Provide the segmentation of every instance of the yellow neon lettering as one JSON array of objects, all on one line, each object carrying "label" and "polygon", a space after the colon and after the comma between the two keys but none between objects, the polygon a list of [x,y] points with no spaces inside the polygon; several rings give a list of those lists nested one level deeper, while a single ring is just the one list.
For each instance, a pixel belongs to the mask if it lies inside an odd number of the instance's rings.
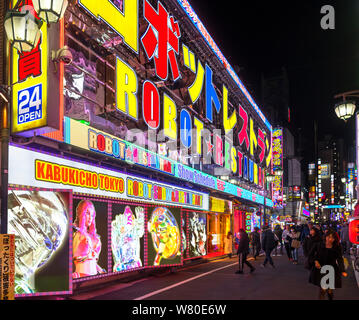
[{"label": "yellow neon lettering", "polygon": [[202,146],[201,141],[202,143],[202,137],[201,137],[204,126],[202,122],[196,118],[194,118],[194,125],[196,128],[196,150],[197,154],[201,155],[202,153]]},{"label": "yellow neon lettering", "polygon": [[226,133],[227,133],[233,129],[237,122],[237,118],[235,110],[234,112],[233,112],[230,118],[228,118],[228,90],[224,85],[223,87],[223,125]]},{"label": "yellow neon lettering", "polygon": [[188,88],[189,92],[192,102],[195,103],[198,99],[199,98],[203,88],[205,71],[200,61],[198,61],[198,68],[196,77],[195,81],[189,89]]},{"label": "yellow neon lettering", "polygon": [[176,121],[177,115],[177,111],[175,102],[169,97],[165,94],[164,95],[164,99],[163,103],[164,109],[164,135],[169,138],[173,140],[177,140],[177,125]]},{"label": "yellow neon lettering", "polygon": [[237,152],[235,148],[236,147],[232,147],[231,152],[231,159],[232,157],[231,165],[231,169],[234,174],[237,173],[237,159],[236,161],[237,156]]},{"label": "yellow neon lettering", "polygon": [[116,80],[116,106],[118,110],[128,115],[138,121],[138,107],[137,92],[138,86],[137,77],[135,71],[118,57],[117,56],[116,71],[117,75]]},{"label": "yellow neon lettering", "polygon": [[102,0],[100,4],[98,0],[78,0],[81,5],[90,13],[98,19],[101,19],[123,38],[124,42],[133,50],[137,53],[138,51],[138,31],[139,17],[138,0],[127,0],[123,1],[123,14],[110,0]]}]

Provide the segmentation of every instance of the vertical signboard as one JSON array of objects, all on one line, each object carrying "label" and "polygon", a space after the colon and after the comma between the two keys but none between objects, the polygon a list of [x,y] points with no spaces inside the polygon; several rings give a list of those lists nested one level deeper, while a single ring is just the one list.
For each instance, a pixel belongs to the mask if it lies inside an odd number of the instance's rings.
[{"label": "vertical signboard", "polygon": [[15,286],[15,236],[10,234],[0,234],[0,300],[14,300]]},{"label": "vertical signboard", "polygon": [[[60,24],[55,24],[50,27],[44,23],[41,28],[41,35],[38,45],[31,51],[20,54],[15,48],[12,48],[11,76],[12,92],[12,133],[24,136],[31,136],[55,131],[60,129],[60,76],[55,67],[55,63],[51,63],[50,52],[53,46],[57,51],[60,41]],[[32,6],[32,1],[28,1],[27,4]],[[51,100],[49,95],[51,91]]]},{"label": "vertical signboard", "polygon": [[[273,131],[272,141],[273,147],[273,157],[272,159],[273,169],[283,169],[283,128],[275,128]],[[277,207],[282,207],[283,203],[283,177],[276,175],[273,184],[273,196],[272,198],[274,202],[274,207],[279,208]]]}]

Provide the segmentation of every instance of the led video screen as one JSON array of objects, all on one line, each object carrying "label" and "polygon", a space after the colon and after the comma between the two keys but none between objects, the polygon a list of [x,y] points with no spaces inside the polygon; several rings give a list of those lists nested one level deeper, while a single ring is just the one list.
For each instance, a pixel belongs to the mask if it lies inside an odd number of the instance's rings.
[{"label": "led video screen", "polygon": [[71,234],[69,227],[72,217],[70,210],[72,197],[70,192],[60,191],[18,190],[9,189],[8,194],[8,232],[15,235],[15,292],[16,296],[49,294],[50,293],[68,293],[72,290],[71,283],[71,277],[69,268],[70,262],[70,247],[69,234]]},{"label": "led video screen", "polygon": [[182,247],[181,234],[181,208],[159,206],[157,207],[148,207],[148,221],[147,225],[148,239],[148,245],[147,266],[155,266],[153,267],[176,265],[182,264],[181,245]]},{"label": "led video screen", "polygon": [[112,203],[111,241],[112,261],[112,271],[113,273],[128,271],[144,267],[144,242],[145,220],[145,213],[146,207],[142,205],[133,205],[117,203]]},{"label": "led video screen", "polygon": [[73,203],[73,220],[73,279],[77,279],[87,277],[106,274],[108,267],[108,211],[108,203],[104,201],[86,199],[74,198]]},{"label": "led video screen", "polygon": [[205,213],[189,212],[188,215],[189,240],[189,254],[191,258],[194,257],[205,256],[207,253],[207,216]]}]

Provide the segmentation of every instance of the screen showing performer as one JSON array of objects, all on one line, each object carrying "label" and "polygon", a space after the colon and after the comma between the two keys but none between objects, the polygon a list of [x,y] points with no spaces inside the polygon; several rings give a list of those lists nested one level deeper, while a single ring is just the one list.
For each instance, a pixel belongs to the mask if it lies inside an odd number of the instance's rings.
[{"label": "screen showing performer", "polygon": [[[106,273],[105,265],[107,267],[107,255],[106,251],[107,245],[107,230],[108,208],[108,203],[84,199],[82,200],[75,199],[74,202],[75,215],[73,239],[73,254],[74,270],[73,277],[74,279],[92,276]],[[97,226],[101,226],[101,232],[97,232]]]}]

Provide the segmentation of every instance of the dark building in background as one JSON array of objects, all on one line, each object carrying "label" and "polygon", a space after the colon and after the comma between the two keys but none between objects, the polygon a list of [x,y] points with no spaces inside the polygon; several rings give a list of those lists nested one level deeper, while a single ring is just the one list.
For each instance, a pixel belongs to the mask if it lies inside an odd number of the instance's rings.
[{"label": "dark building in background", "polygon": [[318,141],[318,175],[317,179],[318,183],[318,205],[319,213],[322,213],[323,218],[328,219],[338,219],[337,214],[344,211],[340,206],[345,206],[346,186],[344,179],[347,175],[348,159],[348,152],[343,139],[337,139],[330,135],[326,135],[323,140]]},{"label": "dark building in background", "polygon": [[272,124],[283,129],[283,208],[278,208],[276,212],[280,215],[290,216],[295,219],[300,220],[304,204],[303,201],[304,184],[305,178],[302,169],[302,162],[303,138],[301,134],[301,129],[297,128],[291,116],[290,101],[290,90],[289,81],[286,69],[282,69],[268,74],[262,74],[261,83],[262,99],[261,103]]}]

